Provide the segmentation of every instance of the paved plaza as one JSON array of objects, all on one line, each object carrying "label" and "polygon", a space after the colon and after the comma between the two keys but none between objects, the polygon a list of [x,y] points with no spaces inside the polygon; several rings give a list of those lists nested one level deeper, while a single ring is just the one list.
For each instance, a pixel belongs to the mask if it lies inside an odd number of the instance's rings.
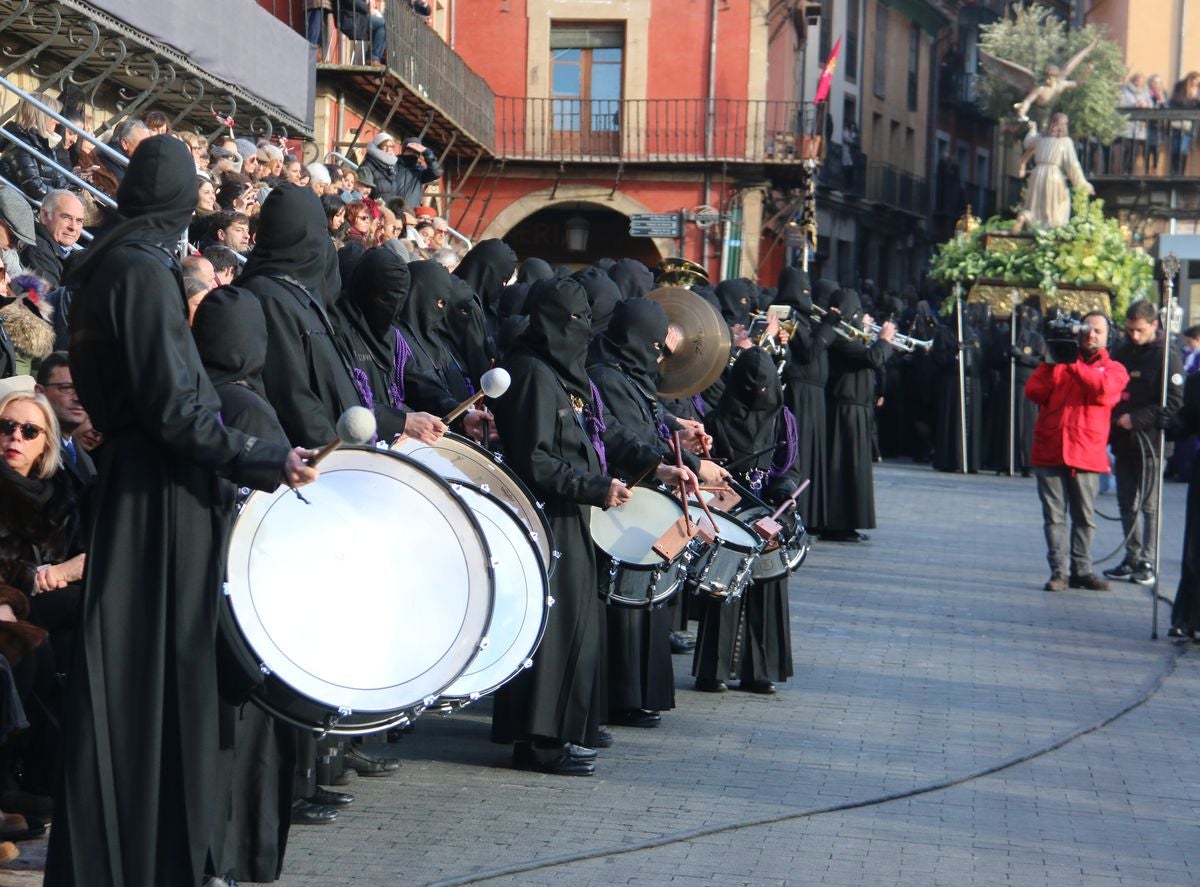
[{"label": "paved plaza", "polygon": [[[1115,583],[1113,593],[1041,591],[1048,574],[1033,480],[938,474],[921,465],[876,466],[879,527],[868,545],[819,544],[790,585],[796,676],[773,697],[693,692],[687,655],[676,657],[677,706],[656,730],[615,728],[617,744],[601,754],[595,778],[565,778],[514,771],[507,766],[507,749],[488,743],[488,702],[451,718],[427,715],[395,749],[405,761],[398,777],[351,782],[358,800],[333,826],[293,828],[283,885],[750,885],[1191,884],[1200,881],[1200,777],[1196,776],[1200,722],[1200,651],[1150,639],[1151,607],[1147,589]],[[1173,596],[1181,547],[1184,486],[1166,486],[1163,595]],[[1119,524],[1101,520],[1095,554],[1111,551],[1120,541]],[[1100,498],[1100,509],[1116,516],[1115,495]],[[1160,633],[1166,635],[1168,607],[1161,606]]]}]

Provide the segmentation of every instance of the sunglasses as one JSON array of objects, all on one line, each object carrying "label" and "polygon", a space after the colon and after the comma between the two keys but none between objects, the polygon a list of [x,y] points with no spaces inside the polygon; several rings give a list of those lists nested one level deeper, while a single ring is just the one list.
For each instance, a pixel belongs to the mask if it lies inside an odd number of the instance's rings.
[{"label": "sunglasses", "polygon": [[19,430],[21,438],[27,441],[34,441],[46,430],[35,424],[31,423],[20,423],[14,420],[5,418],[0,420],[0,435],[7,436],[16,436],[16,432]]}]

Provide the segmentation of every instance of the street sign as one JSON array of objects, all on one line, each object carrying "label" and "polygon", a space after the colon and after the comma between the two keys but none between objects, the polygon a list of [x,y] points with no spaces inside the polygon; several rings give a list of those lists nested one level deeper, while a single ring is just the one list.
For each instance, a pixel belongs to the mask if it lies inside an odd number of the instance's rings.
[{"label": "street sign", "polygon": [[648,214],[635,214],[630,216],[629,236],[634,237],[649,237],[680,238],[680,218],[678,213],[650,213]]}]

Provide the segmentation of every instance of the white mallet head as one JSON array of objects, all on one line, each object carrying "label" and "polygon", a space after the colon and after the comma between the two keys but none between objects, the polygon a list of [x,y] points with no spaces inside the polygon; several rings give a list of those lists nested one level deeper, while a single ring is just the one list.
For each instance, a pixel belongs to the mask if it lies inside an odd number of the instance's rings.
[{"label": "white mallet head", "polygon": [[487,398],[497,398],[503,395],[508,389],[511,383],[511,377],[508,371],[501,367],[495,367],[484,373],[480,380],[482,390]]},{"label": "white mallet head", "polygon": [[355,445],[362,445],[367,443],[376,435],[377,425],[373,412],[361,406],[352,406],[343,412],[337,423],[336,429],[338,437],[346,444]]}]

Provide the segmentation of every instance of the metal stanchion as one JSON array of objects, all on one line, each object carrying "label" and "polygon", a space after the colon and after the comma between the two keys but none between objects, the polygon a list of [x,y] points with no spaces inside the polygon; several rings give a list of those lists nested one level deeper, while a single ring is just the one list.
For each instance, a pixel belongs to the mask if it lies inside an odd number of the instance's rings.
[{"label": "metal stanchion", "polygon": [[[1173,252],[1161,260],[1164,282],[1163,298],[1160,310],[1160,324],[1163,334],[1163,358],[1161,370],[1160,409],[1165,409],[1168,401],[1171,339],[1172,334],[1179,332],[1175,328],[1182,320],[1175,294],[1175,281],[1180,269],[1180,262]],[[1152,457],[1153,470],[1157,472],[1156,505],[1157,520],[1155,537],[1154,578],[1151,590],[1152,616],[1152,628],[1151,639],[1158,639],[1158,606],[1160,575],[1162,528],[1163,517],[1162,510],[1164,489],[1163,466],[1166,438],[1165,430],[1160,429],[1157,436],[1158,450]]]}]

